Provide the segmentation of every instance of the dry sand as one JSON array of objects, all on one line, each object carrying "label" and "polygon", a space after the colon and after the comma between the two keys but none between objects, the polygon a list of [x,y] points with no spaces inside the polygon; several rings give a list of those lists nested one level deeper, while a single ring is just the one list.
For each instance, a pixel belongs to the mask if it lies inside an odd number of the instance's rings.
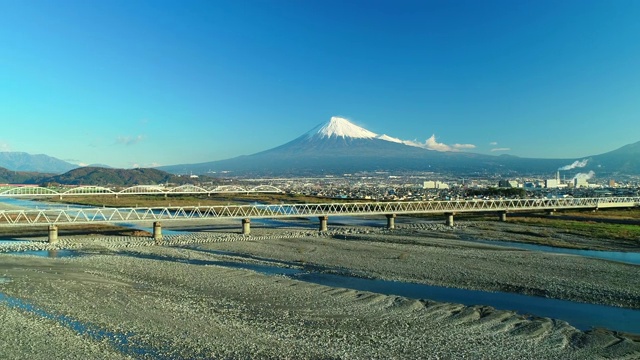
[{"label": "dry sand", "polygon": [[[413,227],[391,232],[367,228],[340,228],[319,237],[316,231],[294,228],[277,230],[254,228],[250,238],[218,231],[168,237],[162,246],[156,246],[148,239],[117,237],[67,239],[54,246],[42,242],[31,246],[42,248],[91,248],[95,255],[76,258],[51,259],[0,254],[0,321],[0,358],[50,359],[55,358],[228,358],[355,359],[422,358],[535,359],[640,358],[640,342],[610,331],[581,332],[562,321],[527,317],[482,306],[471,307],[314,285],[279,276],[267,276],[247,270],[185,263],[187,259],[214,262],[231,258],[209,253],[201,250],[227,250],[286,263],[329,268],[362,276],[485,290],[502,290],[640,309],[640,267],[578,257],[519,251],[462,242],[454,239],[467,230]],[[232,257],[236,261],[261,262],[256,259]],[[200,249],[178,247],[197,243]]]}]

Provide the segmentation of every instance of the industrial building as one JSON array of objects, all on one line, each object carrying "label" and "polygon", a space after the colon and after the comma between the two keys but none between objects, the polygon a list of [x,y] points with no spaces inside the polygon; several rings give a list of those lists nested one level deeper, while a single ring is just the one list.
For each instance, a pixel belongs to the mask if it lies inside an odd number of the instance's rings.
[{"label": "industrial building", "polygon": [[449,189],[449,185],[445,183],[438,181],[424,181],[423,185],[423,189]]}]

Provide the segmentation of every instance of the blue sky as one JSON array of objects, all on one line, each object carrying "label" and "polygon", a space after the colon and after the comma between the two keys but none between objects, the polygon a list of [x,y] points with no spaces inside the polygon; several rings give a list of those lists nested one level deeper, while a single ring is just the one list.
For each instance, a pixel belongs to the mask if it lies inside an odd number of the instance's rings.
[{"label": "blue sky", "polygon": [[433,135],[439,144],[474,144],[473,152],[549,158],[577,158],[607,152],[640,139],[640,0],[596,1],[434,1],[270,0],[140,1],[0,0],[0,151],[42,153],[78,164],[106,164],[122,168],[204,162],[253,153],[284,144],[337,114],[376,133],[423,142]]}]

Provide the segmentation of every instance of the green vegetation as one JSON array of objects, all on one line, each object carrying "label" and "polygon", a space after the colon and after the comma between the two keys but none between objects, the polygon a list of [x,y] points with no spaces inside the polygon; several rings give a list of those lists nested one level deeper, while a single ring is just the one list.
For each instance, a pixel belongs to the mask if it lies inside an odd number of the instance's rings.
[{"label": "green vegetation", "polygon": [[34,184],[46,174],[42,174],[34,172],[29,172],[13,171],[0,167],[0,183],[7,184]]},{"label": "green vegetation", "polygon": [[589,211],[563,211],[562,214],[564,215],[580,217],[593,218],[618,219],[640,219],[640,208],[636,207],[637,208],[623,209],[602,209],[595,212]]},{"label": "green vegetation", "polygon": [[70,171],[64,174],[50,177],[42,180],[43,183],[52,184],[79,185],[84,185],[89,184],[97,186],[128,186],[152,184],[163,184],[167,183],[182,184],[189,183],[195,181],[187,177],[179,177],[160,170],[144,168],[132,169],[115,169],[95,167],[82,167]]},{"label": "green vegetation", "polygon": [[636,224],[623,224],[607,223],[588,221],[578,221],[562,219],[539,218],[527,217],[513,217],[508,221],[522,224],[547,227],[555,229],[562,230],[567,233],[595,238],[626,240],[635,241],[640,245],[640,226]]},{"label": "green vegetation", "polygon": [[206,177],[193,178],[186,176],[178,176],[160,170],[147,168],[129,169],[119,169],[95,167],[81,167],[60,175],[55,175],[32,172],[11,171],[0,167],[0,183],[13,184],[35,184],[47,187],[59,185],[82,185],[127,187],[131,186],[140,185],[175,184],[179,185],[188,184],[193,184],[199,181],[213,181],[217,179]]}]

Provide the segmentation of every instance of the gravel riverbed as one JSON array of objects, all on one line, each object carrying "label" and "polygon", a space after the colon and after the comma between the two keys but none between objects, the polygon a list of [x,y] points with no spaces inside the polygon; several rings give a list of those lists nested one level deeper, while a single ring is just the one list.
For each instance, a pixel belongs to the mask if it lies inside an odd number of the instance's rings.
[{"label": "gravel riverbed", "polygon": [[[475,358],[507,359],[520,358],[549,359],[622,358],[633,359],[640,357],[640,343],[636,337],[605,330],[579,331],[563,321],[525,316],[484,306],[466,306],[316,285],[281,276],[269,276],[247,270],[216,266],[215,261],[276,262],[293,268],[313,267],[365,277],[492,291],[496,290],[638,309],[640,305],[640,266],[579,257],[518,250],[458,240],[476,231],[462,226],[451,229],[437,225],[408,226],[392,231],[364,227],[332,228],[327,234],[294,226],[285,229],[253,228],[251,237],[217,230],[167,236],[159,245],[147,238],[115,237],[71,237],[52,245],[42,241],[3,246],[3,251],[80,249],[92,255],[73,258],[48,258],[0,254],[0,358],[24,359],[79,358],[217,359],[278,358],[302,359]],[[246,256],[228,256],[210,251],[227,251]]]}]

